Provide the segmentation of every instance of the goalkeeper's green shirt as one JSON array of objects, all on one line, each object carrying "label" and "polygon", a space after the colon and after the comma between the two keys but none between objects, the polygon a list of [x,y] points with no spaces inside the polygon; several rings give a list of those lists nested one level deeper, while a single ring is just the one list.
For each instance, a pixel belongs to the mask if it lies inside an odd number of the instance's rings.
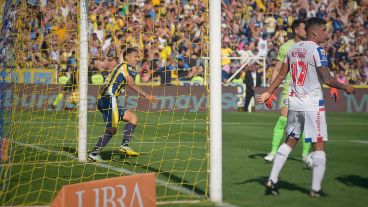
[{"label": "goalkeeper's green shirt", "polygon": [[[294,39],[292,39],[288,41],[280,46],[276,60],[277,59],[279,61],[284,62],[285,59],[287,55],[288,50],[293,46],[295,45],[295,43]],[[290,74],[289,72],[285,80],[284,86],[284,90],[288,90],[288,88],[291,82]]]}]

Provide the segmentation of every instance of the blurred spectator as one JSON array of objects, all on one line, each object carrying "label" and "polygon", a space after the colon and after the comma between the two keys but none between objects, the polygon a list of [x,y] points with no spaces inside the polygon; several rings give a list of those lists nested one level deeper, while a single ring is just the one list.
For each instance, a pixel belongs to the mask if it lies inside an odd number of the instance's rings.
[{"label": "blurred spectator", "polygon": [[171,85],[171,81],[172,71],[175,70],[176,64],[174,58],[170,57],[168,60],[167,64],[165,66],[161,66],[160,69],[159,76],[160,74],[161,85]]},{"label": "blurred spectator", "polygon": [[356,82],[356,85],[367,86],[368,85],[368,81],[367,76],[368,75],[364,74],[360,76],[362,77]]},{"label": "blurred spectator", "polygon": [[338,81],[339,82],[345,84],[347,84],[347,79],[345,70],[343,69],[344,70],[340,70],[338,74],[337,73],[336,77]]},{"label": "blurred spectator", "polygon": [[251,102],[252,98],[254,98],[255,93],[254,90],[255,87],[260,87],[262,83],[262,74],[258,72],[258,70],[260,67],[260,65],[253,63],[255,64],[251,64],[249,70],[246,71],[245,81],[246,89],[246,95],[244,107],[244,111],[247,112],[250,110],[248,108]]},{"label": "blurred spectator", "polygon": [[[158,73],[162,78],[163,83],[171,83],[171,73],[165,70],[180,67],[181,63],[175,64],[175,57],[181,56],[183,60],[191,69],[186,75],[189,79],[197,75],[195,71],[207,63],[203,57],[208,57],[209,40],[208,33],[209,22],[208,15],[208,1],[190,0],[175,1],[171,0],[126,1],[110,0],[94,0],[89,2],[88,12],[90,69],[105,73],[109,71],[112,64],[122,61],[122,53],[126,47],[138,47],[143,61],[140,75],[142,83],[158,80]],[[336,71],[345,70],[348,81],[361,84],[365,82],[362,77],[367,75],[368,43],[368,4],[364,1],[357,0],[347,1],[325,0],[310,0],[223,0],[221,14],[222,52],[222,81],[224,82],[244,63],[245,59],[257,57],[266,58],[268,71],[279,46],[288,40],[289,26],[294,19],[305,19],[315,16],[326,19],[331,36],[328,43],[323,46],[328,50],[329,66]],[[65,69],[71,55],[75,59],[79,58],[78,41],[78,2],[70,0],[28,0],[26,8],[18,4],[16,11],[21,23],[18,31],[24,31],[19,47],[18,62],[19,67],[30,67],[57,68]],[[228,57],[243,57],[244,60],[236,61]],[[181,73],[178,78],[183,78]]]},{"label": "blurred spectator", "polygon": [[141,81],[142,82],[149,82],[147,81],[151,80],[152,75],[152,71],[150,67],[150,62],[147,60],[143,60],[142,64],[140,68],[139,73]]},{"label": "blurred spectator", "polygon": [[197,85],[201,86],[199,85],[204,85],[204,81],[203,74],[198,74],[196,75],[192,78],[190,82],[192,86],[193,85]]},{"label": "blurred spectator", "polygon": [[259,40],[257,37],[258,42],[257,49],[258,47],[258,52],[257,57],[265,58],[267,56],[268,50],[267,38],[266,34],[262,34],[260,39],[259,37]]},{"label": "blurred spectator", "polygon": [[177,62],[177,68],[176,68],[178,72],[178,76],[179,80],[184,81],[190,80],[189,74],[190,70],[190,68],[188,64],[184,62],[184,60],[182,56],[179,56]]},{"label": "blurred spectator", "polygon": [[231,60],[227,57],[230,57],[234,55],[234,54],[231,48],[230,47],[229,38],[227,37],[225,37],[223,43],[223,48],[221,49],[222,59],[221,63],[222,67],[222,81],[224,82],[230,77],[231,73]]}]

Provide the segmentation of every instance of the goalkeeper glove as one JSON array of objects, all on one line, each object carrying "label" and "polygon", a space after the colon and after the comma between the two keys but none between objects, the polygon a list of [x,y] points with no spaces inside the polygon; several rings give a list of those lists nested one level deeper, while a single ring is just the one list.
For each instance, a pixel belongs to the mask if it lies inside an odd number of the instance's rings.
[{"label": "goalkeeper glove", "polygon": [[273,102],[276,102],[277,100],[277,99],[274,93],[273,93],[266,102],[267,109],[268,107],[271,111],[273,107]]},{"label": "goalkeeper glove", "polygon": [[332,87],[330,87],[330,95],[332,99],[336,102],[338,102],[339,94],[337,89]]}]

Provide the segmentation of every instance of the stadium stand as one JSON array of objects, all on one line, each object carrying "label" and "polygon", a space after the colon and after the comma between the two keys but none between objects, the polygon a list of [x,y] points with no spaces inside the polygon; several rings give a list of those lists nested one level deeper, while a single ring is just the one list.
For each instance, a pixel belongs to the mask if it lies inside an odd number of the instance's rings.
[{"label": "stadium stand", "polygon": [[[171,77],[167,77],[160,83],[164,84],[176,83],[178,73],[182,74],[177,62],[182,61],[190,67],[185,81],[194,77],[203,76],[205,64],[203,57],[208,57],[208,1],[194,0],[145,0],[134,1],[126,0],[94,0],[89,2],[89,43],[90,60],[89,65],[90,83],[94,74],[100,74],[104,76],[121,60],[122,52],[127,47],[138,47],[140,51],[142,60],[139,75],[142,84],[159,83],[165,73],[170,73]],[[278,46],[288,40],[289,26],[294,19],[305,19],[313,16],[324,17],[328,22],[328,27],[331,32],[331,39],[325,46],[328,52],[330,67],[338,74],[346,77],[350,84],[367,85],[368,65],[368,38],[368,22],[367,3],[361,0],[349,1],[343,0],[339,1],[331,0],[308,1],[300,0],[291,1],[287,0],[222,0],[222,32],[223,54],[227,56],[244,57],[266,57],[268,71],[273,67]],[[77,27],[77,10],[75,0],[52,0],[50,1],[27,1],[29,9],[27,24],[23,24],[24,30],[24,41],[19,52],[19,67],[31,67],[55,69],[59,72],[65,71],[67,66],[76,62],[72,55],[79,55],[76,46],[77,36],[76,31],[71,29]],[[224,64],[223,68],[227,79],[236,68],[237,64]]]}]

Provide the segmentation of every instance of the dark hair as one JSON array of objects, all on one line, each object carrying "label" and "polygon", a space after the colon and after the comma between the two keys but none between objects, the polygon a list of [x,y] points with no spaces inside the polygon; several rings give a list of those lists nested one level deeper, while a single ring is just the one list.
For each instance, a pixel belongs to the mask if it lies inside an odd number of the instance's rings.
[{"label": "dark hair", "polygon": [[128,55],[134,52],[138,52],[139,51],[135,48],[128,48],[123,52],[123,56],[124,58]]},{"label": "dark hair", "polygon": [[293,34],[295,33],[292,33],[288,32],[287,35],[288,39],[293,39],[295,35]]},{"label": "dark hair", "polygon": [[313,18],[309,18],[306,22],[306,24],[305,28],[307,32],[314,26],[317,25],[325,25],[326,23],[326,21],[324,19],[316,17],[311,17]]},{"label": "dark hair", "polygon": [[306,23],[304,21],[296,19],[296,20],[293,21],[291,25],[292,33],[295,34],[295,30],[300,26],[300,24]]}]

